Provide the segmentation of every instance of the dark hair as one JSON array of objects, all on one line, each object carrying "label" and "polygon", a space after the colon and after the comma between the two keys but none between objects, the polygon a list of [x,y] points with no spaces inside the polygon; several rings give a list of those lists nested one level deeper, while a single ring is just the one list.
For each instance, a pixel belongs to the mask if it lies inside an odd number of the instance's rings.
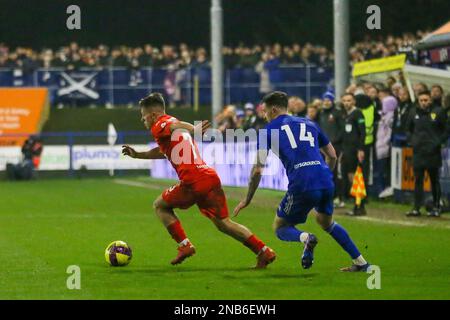
[{"label": "dark hair", "polygon": [[391,90],[389,88],[385,87],[384,87],[378,91],[380,92],[378,93],[384,93],[390,95],[392,94]]},{"label": "dark hair", "polygon": [[355,99],[355,95],[352,93],[344,93],[343,95],[342,93],[341,99],[347,96],[351,96],[354,100]]},{"label": "dark hair", "polygon": [[391,76],[390,76],[386,79],[389,80],[393,80],[395,83],[396,81],[395,77]]},{"label": "dark hair", "polygon": [[425,89],[423,90],[428,90],[428,86],[424,83],[422,82],[420,82],[418,83],[415,84],[421,86]]},{"label": "dark hair", "polygon": [[431,94],[429,90],[425,90],[421,91],[418,95],[418,96],[427,95],[431,97]]},{"label": "dark hair", "polygon": [[163,110],[165,110],[165,103],[163,95],[160,93],[155,92],[150,94],[139,101],[139,106],[145,108],[149,108],[158,107],[162,109]]},{"label": "dark hair", "polygon": [[434,88],[438,88],[443,95],[444,92],[443,87],[440,85],[436,84],[431,87],[433,89]]},{"label": "dark hair", "polygon": [[279,107],[285,109],[287,109],[288,105],[288,95],[283,92],[277,91],[268,94],[262,99],[261,104],[265,104],[270,107]]}]

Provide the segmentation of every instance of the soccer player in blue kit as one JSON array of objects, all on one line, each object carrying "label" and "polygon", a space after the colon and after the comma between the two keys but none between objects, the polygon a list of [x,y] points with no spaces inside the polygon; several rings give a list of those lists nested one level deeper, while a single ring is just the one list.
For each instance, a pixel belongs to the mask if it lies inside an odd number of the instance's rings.
[{"label": "soccer player in blue kit", "polygon": [[[278,156],[286,170],[289,182],[287,193],[279,205],[274,223],[274,227],[277,237],[283,241],[304,243],[304,248],[301,259],[302,268],[310,269],[314,260],[314,249],[318,242],[316,235],[296,229],[296,225],[305,223],[309,212],[314,208],[316,212],[317,223],[338,242],[341,247],[349,254],[353,262],[350,267],[342,268],[341,271],[352,272],[365,272],[370,266],[363,257],[345,229],[333,220],[333,204],[334,188],[332,171],[337,161],[336,153],[332,145],[316,124],[306,118],[292,117],[287,114],[288,96],[282,92],[273,92],[263,97],[262,104],[266,117],[269,122],[264,131],[259,132],[256,162],[252,169],[247,196],[234,210],[235,217],[241,210],[249,205],[259,185],[269,150]],[[325,155],[326,163],[321,153]]]}]

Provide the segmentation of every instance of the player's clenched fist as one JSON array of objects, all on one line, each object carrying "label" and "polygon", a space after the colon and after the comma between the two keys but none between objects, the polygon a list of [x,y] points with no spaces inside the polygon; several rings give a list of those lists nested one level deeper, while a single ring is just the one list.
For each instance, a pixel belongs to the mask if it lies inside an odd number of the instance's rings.
[{"label": "player's clenched fist", "polygon": [[122,148],[122,154],[126,156],[128,156],[132,158],[136,158],[136,156],[137,152],[131,147],[127,145],[123,145]]}]

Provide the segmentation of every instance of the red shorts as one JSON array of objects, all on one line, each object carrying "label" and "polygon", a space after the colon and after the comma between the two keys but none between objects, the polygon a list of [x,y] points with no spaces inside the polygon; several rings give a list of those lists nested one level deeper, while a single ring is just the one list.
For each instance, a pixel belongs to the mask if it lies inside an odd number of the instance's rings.
[{"label": "red shorts", "polygon": [[196,203],[202,214],[209,218],[214,218],[223,219],[228,218],[229,214],[225,194],[222,188],[220,180],[217,176],[212,176],[201,180],[192,184],[185,184],[182,181],[166,190],[162,194],[162,198],[167,204],[173,208],[188,209]]}]

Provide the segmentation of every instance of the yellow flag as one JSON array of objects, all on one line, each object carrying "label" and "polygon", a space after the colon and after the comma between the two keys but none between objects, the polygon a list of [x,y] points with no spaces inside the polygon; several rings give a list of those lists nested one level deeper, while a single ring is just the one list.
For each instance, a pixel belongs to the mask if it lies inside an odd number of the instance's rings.
[{"label": "yellow flag", "polygon": [[358,166],[354,176],[351,192],[351,195],[356,198],[356,204],[358,207],[361,203],[361,202],[367,195],[364,181],[362,169],[360,166]]}]

